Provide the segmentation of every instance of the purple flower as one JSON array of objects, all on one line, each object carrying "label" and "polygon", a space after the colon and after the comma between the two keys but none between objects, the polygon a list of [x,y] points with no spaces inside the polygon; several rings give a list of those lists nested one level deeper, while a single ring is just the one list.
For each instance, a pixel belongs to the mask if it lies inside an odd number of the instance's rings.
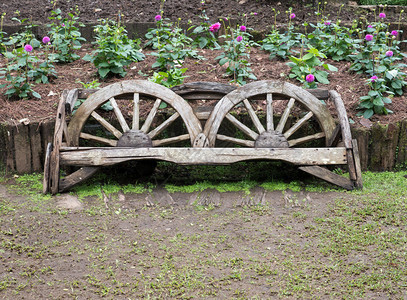
[{"label": "purple flower", "polygon": [[253,15],[257,15],[257,12],[254,12]]},{"label": "purple flower", "polygon": [[365,40],[368,41],[372,41],[373,39],[373,35],[369,34],[368,33],[365,37]]},{"label": "purple flower", "polygon": [[243,39],[243,37],[242,36],[238,36],[236,39],[237,42],[241,42]]},{"label": "purple flower", "polygon": [[242,25],[241,27],[240,25],[240,31],[245,32],[246,30],[246,26]]},{"label": "purple flower", "polygon": [[398,31],[397,30],[393,30],[391,33],[391,35],[396,36],[398,35]]},{"label": "purple flower", "polygon": [[296,17],[295,13],[291,13],[289,17],[291,18],[289,19],[294,19]]},{"label": "purple flower", "polygon": [[392,57],[393,55],[393,51],[390,50],[386,52],[385,55],[387,57]]},{"label": "purple flower", "polygon": [[330,21],[326,21],[325,20],[324,25],[329,26],[331,25],[331,22]]},{"label": "purple flower", "polygon": [[386,14],[383,12],[379,14],[379,18],[383,19],[386,18]]},{"label": "purple flower", "polygon": [[216,32],[220,29],[221,25],[218,21],[217,23],[212,24],[209,28],[209,31],[214,32]]},{"label": "purple flower", "polygon": [[34,48],[30,45],[28,44],[24,46],[24,50],[27,52],[31,52],[33,49]]},{"label": "purple flower", "polygon": [[60,25],[63,27],[65,27],[65,24],[63,23]]},{"label": "purple flower", "polygon": [[373,26],[371,25],[366,26],[369,28],[373,28]]},{"label": "purple flower", "polygon": [[315,80],[315,76],[312,74],[308,74],[305,79],[306,79],[306,81],[310,83],[314,81]]},{"label": "purple flower", "polygon": [[44,36],[42,40],[42,41],[44,44],[48,44],[50,42],[50,38],[48,36]]},{"label": "purple flower", "polygon": [[375,75],[371,77],[370,80],[372,82],[377,82],[375,81],[379,78]]},{"label": "purple flower", "polygon": [[156,15],[155,18],[156,21],[160,21],[162,19],[161,15]]}]

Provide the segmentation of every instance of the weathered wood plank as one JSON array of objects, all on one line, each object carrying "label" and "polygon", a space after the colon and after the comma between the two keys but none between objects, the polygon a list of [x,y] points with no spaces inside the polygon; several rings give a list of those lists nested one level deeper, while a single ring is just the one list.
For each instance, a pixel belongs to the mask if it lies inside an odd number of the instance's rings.
[{"label": "weathered wood plank", "polygon": [[224,141],[239,145],[243,146],[248,147],[254,148],[255,144],[255,142],[253,141],[245,140],[224,135],[218,134],[217,137],[218,140]]},{"label": "weathered wood plank", "polygon": [[372,132],[370,150],[370,159],[371,169],[374,171],[388,171],[393,169],[396,159],[395,153],[398,144],[399,132],[399,128],[397,124],[391,123],[387,125],[382,125],[379,123],[375,123],[370,131]]},{"label": "weathered wood plank", "polygon": [[311,112],[309,112],[299,120],[290,128],[284,133],[284,135],[287,139],[293,134],[307,122],[313,115],[313,113]]},{"label": "weathered wood plank", "polygon": [[402,165],[407,166],[407,118],[399,123],[400,131],[398,143],[398,151],[396,161],[397,164],[401,166]]},{"label": "weathered wood plank", "polygon": [[325,137],[325,133],[324,132],[320,132],[315,134],[303,137],[296,139],[290,140],[288,141],[289,145],[289,147],[293,147],[300,144],[314,140]]},{"label": "weathered wood plank", "polygon": [[259,134],[258,134],[249,128],[244,124],[242,123],[232,115],[230,113],[226,115],[226,119],[230,121],[234,126],[241,130],[241,131],[252,139],[255,140],[258,138]]},{"label": "weathered wood plank", "polygon": [[95,111],[94,110],[91,114],[92,117],[96,120],[104,127],[110,132],[117,138],[119,139],[122,135],[122,133],[118,130],[101,116]]},{"label": "weathered wood plank", "polygon": [[294,105],[295,101],[295,99],[293,98],[291,98],[288,103],[278,124],[276,130],[277,131],[281,133],[283,132],[284,128],[289,116],[291,110]]},{"label": "weathered wood plank", "polygon": [[348,179],[332,172],[328,170],[325,168],[318,166],[302,166],[304,167],[299,167],[299,169],[312,175],[319,178],[331,183],[342,187],[348,190],[353,190],[354,186],[352,182]]},{"label": "weathered wood plank", "polygon": [[360,158],[361,169],[365,172],[368,168],[369,164],[369,150],[371,138],[370,139],[371,133],[371,131],[366,128],[354,128],[353,126],[352,131],[352,136],[356,139],[357,139]]},{"label": "weathered wood plank", "polygon": [[189,139],[189,134],[183,134],[185,135],[174,136],[176,137],[167,138],[159,140],[153,140],[152,143],[153,146],[156,147],[162,146],[170,144],[175,143]]},{"label": "weathered wood plank", "polygon": [[94,148],[88,147],[61,147],[60,159],[62,164],[77,166],[106,166],[130,160],[150,159],[163,160],[186,165],[193,164],[217,164],[224,165],[246,160],[261,159],[286,161],[298,165],[315,165],[346,164],[346,150],[344,147],[332,148],[229,148],[122,148],[98,147]]},{"label": "weathered wood plank", "polygon": [[116,101],[112,96],[109,100],[114,110],[114,112],[118,120],[120,125],[122,128],[123,132],[126,132],[130,130],[130,129]]},{"label": "weathered wood plank", "polygon": [[154,129],[149,132],[148,135],[151,139],[158,135],[169,126],[179,117],[179,113],[177,112],[170,117]]},{"label": "weathered wood plank", "polygon": [[267,131],[271,131],[274,130],[273,110],[272,101],[273,103],[273,98],[271,93],[269,93],[267,94],[266,111],[266,125]]},{"label": "weathered wood plank", "polygon": [[252,121],[260,134],[266,131],[265,130],[265,129],[261,123],[254,110],[252,106],[248,100],[244,98],[243,102],[247,110]]},{"label": "weathered wood plank", "polygon": [[356,188],[361,189],[363,188],[362,172],[361,170],[359,153],[358,148],[357,140],[355,139],[352,140],[353,151],[353,155],[355,163],[356,180],[355,183]]},{"label": "weathered wood plank", "polygon": [[43,194],[46,194],[50,192],[50,161],[52,149],[52,143],[48,143],[45,154],[44,165],[43,187]]},{"label": "weathered wood plank", "polygon": [[156,99],[153,106],[146,119],[141,129],[144,133],[147,133],[149,130],[155,116],[162,101],[160,99]]},{"label": "weathered wood plank", "polygon": [[41,160],[43,152],[41,145],[41,137],[39,128],[38,124],[29,124],[29,136],[31,152],[32,170],[34,172],[41,172],[43,168],[43,166]]},{"label": "weathered wood plank", "polygon": [[80,136],[81,138],[93,141],[98,142],[115,147],[117,144],[117,140],[114,140],[101,137],[85,133],[80,133]]},{"label": "weathered wood plank", "polygon": [[15,157],[16,171],[19,173],[28,173],[32,172],[31,159],[31,152],[29,131],[29,127],[22,124],[16,125],[17,132],[14,136],[14,147]]},{"label": "weathered wood plank", "polygon": [[139,130],[139,97],[139,93],[134,93],[134,97],[133,102],[134,102],[133,111],[132,128],[132,130]]},{"label": "weathered wood plank", "polygon": [[342,137],[344,144],[347,149],[351,149],[352,147],[352,139],[349,122],[344,104],[340,96],[336,91],[332,90],[329,91],[329,92],[332,99],[335,105],[337,112],[342,132]]},{"label": "weathered wood plank", "polygon": [[89,178],[97,172],[100,168],[98,167],[82,167],[82,168],[61,179],[59,184],[59,188],[58,192],[64,192],[68,190],[74,186],[75,185]]}]

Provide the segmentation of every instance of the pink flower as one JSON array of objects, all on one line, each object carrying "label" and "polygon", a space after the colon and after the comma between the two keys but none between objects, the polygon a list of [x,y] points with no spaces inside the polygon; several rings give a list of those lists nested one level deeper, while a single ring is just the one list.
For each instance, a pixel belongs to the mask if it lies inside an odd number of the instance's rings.
[{"label": "pink flower", "polygon": [[331,23],[330,21],[326,21],[325,20],[324,25],[328,26],[332,24]]},{"label": "pink flower", "polygon": [[218,21],[217,23],[212,24],[209,28],[209,31],[214,32],[216,32],[220,29],[221,25]]},{"label": "pink flower", "polygon": [[44,44],[48,44],[50,42],[50,38],[48,36],[44,36],[42,40],[42,41]]},{"label": "pink flower", "polygon": [[242,36],[238,36],[236,39],[237,42],[241,42],[243,39],[243,37]]},{"label": "pink flower", "polygon": [[257,12],[254,12],[253,15],[257,15]]},{"label": "pink flower", "polygon": [[315,80],[315,76],[312,74],[308,74],[306,77],[306,81],[310,83],[314,81]]},{"label": "pink flower", "polygon": [[65,24],[63,23],[60,25],[63,27],[65,27]]},{"label": "pink flower", "polygon": [[34,48],[30,45],[28,44],[24,46],[24,50],[27,52],[31,52],[33,49]]},{"label": "pink flower", "polygon": [[295,13],[291,13],[289,17],[291,18],[289,19],[294,19],[296,17]]},{"label": "pink flower", "polygon": [[155,18],[156,21],[160,21],[162,19],[161,15],[156,15]]},{"label": "pink flower", "polygon": [[368,33],[365,37],[365,40],[368,41],[372,41],[373,39],[373,35],[369,34]]},{"label": "pink flower", "polygon": [[369,28],[373,28],[373,26],[371,25],[366,26]]},{"label": "pink flower", "polygon": [[393,51],[390,50],[386,52],[385,55],[387,57],[392,57],[393,55]]},{"label": "pink flower", "polygon": [[398,31],[397,30],[393,30],[391,33],[391,35],[396,36],[398,35]]},{"label": "pink flower", "polygon": [[241,27],[240,25],[240,31],[245,32],[246,30],[246,26],[242,25]]},{"label": "pink flower", "polygon": [[375,81],[379,78],[375,75],[371,77],[370,80],[372,82],[377,82]]},{"label": "pink flower", "polygon": [[383,19],[386,18],[386,14],[383,12],[379,14],[379,18]]}]

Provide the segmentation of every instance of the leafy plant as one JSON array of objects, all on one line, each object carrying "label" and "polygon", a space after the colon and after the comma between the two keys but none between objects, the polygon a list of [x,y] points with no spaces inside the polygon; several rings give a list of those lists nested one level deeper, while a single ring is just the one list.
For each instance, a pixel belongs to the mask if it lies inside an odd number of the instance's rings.
[{"label": "leafy plant", "polygon": [[5,47],[4,42],[5,38],[4,38],[7,33],[3,31],[3,24],[4,18],[6,14],[4,12],[0,17],[0,54],[6,51],[6,45]]},{"label": "leafy plant", "polygon": [[4,42],[5,47],[10,46],[13,48],[19,48],[23,47],[27,44],[31,45],[33,48],[37,48],[41,45],[39,41],[38,41],[33,33],[33,28],[37,26],[39,26],[31,23],[28,23],[28,19],[27,18],[19,20],[18,15],[19,17],[19,12],[17,9],[16,13],[17,17],[13,17],[12,20],[17,22],[18,24],[22,26],[22,30],[13,34],[10,36],[8,41]]},{"label": "leafy plant", "polygon": [[31,45],[27,45],[23,48],[19,48],[15,49],[11,52],[5,52],[3,56],[7,59],[6,68],[0,68],[0,78],[4,78],[10,83],[0,85],[0,88],[7,88],[5,95],[9,98],[15,96],[21,99],[31,97],[42,98],[39,94],[33,90],[34,86],[32,82],[33,70],[35,70],[34,64],[38,63],[38,58],[34,55],[30,55],[33,48]]},{"label": "leafy plant", "polygon": [[191,35],[194,36],[193,44],[201,48],[201,49],[206,48],[213,49],[211,48],[219,49],[220,47],[217,41],[215,34],[219,29],[214,30],[216,29],[209,23],[209,19],[206,14],[206,11],[203,9],[200,16],[201,22],[198,26],[192,26],[187,30],[189,31],[193,29]]},{"label": "leafy plant", "polygon": [[170,88],[174,86],[179,85],[183,83],[186,76],[182,75],[187,71],[187,68],[181,68],[183,69],[176,68],[172,68],[165,72],[161,71],[159,72],[154,72],[153,76],[148,80],[159,84],[160,84],[166,87]]},{"label": "leafy plant", "polygon": [[250,47],[256,44],[250,40],[251,34],[247,32],[247,27],[243,25],[237,30],[230,30],[230,32],[220,37],[226,39],[222,46],[225,52],[224,52],[216,58],[221,66],[226,65],[226,75],[233,78],[230,82],[236,83],[240,85],[244,85],[247,79],[257,80],[256,76],[252,73],[252,69],[250,68],[249,57]]},{"label": "leafy plant", "polygon": [[95,26],[96,38],[97,49],[90,55],[84,55],[83,59],[91,62],[97,67],[99,76],[103,79],[110,75],[119,75],[123,77],[126,75],[125,67],[134,62],[143,60],[145,56],[140,51],[140,40],[133,40],[128,38],[126,29],[118,22],[111,20],[101,20],[101,24]]},{"label": "leafy plant", "polygon": [[190,57],[198,59],[202,59],[204,57],[199,56],[196,50],[189,47],[192,43],[193,40],[184,34],[178,23],[174,24],[169,22],[168,19],[162,19],[160,15],[156,15],[156,19],[157,27],[149,30],[149,32],[145,35],[148,40],[147,45],[151,45],[153,49],[158,50],[149,54],[156,57],[156,62],[151,66],[165,72],[177,66],[181,66],[186,58]]},{"label": "leafy plant", "polygon": [[328,72],[318,69],[318,67],[322,67],[327,70],[332,71],[337,71],[337,68],[334,66],[323,62],[318,58],[326,58],[325,54],[321,53],[316,48],[310,47],[310,48],[305,55],[299,58],[291,56],[288,58],[292,61],[286,64],[291,67],[291,72],[289,75],[290,78],[295,78],[304,84],[305,87],[309,88],[313,88],[317,86],[317,82],[324,84],[329,84],[328,76]]},{"label": "leafy plant", "polygon": [[81,48],[81,42],[87,41],[80,34],[79,27],[84,27],[84,24],[78,21],[79,19],[79,10],[77,6],[75,9],[68,13],[68,17],[62,17],[62,13],[59,8],[51,11],[51,15],[49,18],[53,22],[47,25],[49,29],[48,34],[51,38],[51,41],[56,53],[55,52],[56,58],[55,56],[56,61],[65,63],[74,61],[80,58],[74,51]]},{"label": "leafy plant", "polygon": [[385,96],[384,93],[390,94],[394,93],[390,92],[384,83],[385,80],[376,76],[372,76],[372,77],[366,81],[370,88],[368,95],[360,97],[360,101],[359,108],[365,110],[361,114],[365,118],[369,118],[375,114],[385,114],[392,113],[392,111],[386,108],[385,105],[386,104],[392,103],[391,99]]}]

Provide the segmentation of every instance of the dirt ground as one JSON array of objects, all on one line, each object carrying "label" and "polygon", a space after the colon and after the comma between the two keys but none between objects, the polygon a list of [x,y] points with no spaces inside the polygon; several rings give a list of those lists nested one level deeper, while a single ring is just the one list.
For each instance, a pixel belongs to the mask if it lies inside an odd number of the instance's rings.
[{"label": "dirt ground", "polygon": [[[139,184],[130,192],[126,186],[119,187],[112,183],[98,184],[94,183],[66,194],[51,197],[41,195],[41,175],[4,179],[0,185],[0,299],[93,299],[103,297],[107,299],[279,299],[402,299],[406,298],[406,218],[404,212],[406,208],[405,173],[365,174],[365,192],[328,191],[319,182],[307,185],[307,192],[295,191],[295,185],[280,183],[274,185],[279,189],[265,189],[258,184],[248,188],[242,181],[239,188],[231,183],[210,189],[199,186],[184,186],[182,192],[173,185],[157,186],[144,186]],[[104,199],[100,193],[101,186],[109,196]]]}]

